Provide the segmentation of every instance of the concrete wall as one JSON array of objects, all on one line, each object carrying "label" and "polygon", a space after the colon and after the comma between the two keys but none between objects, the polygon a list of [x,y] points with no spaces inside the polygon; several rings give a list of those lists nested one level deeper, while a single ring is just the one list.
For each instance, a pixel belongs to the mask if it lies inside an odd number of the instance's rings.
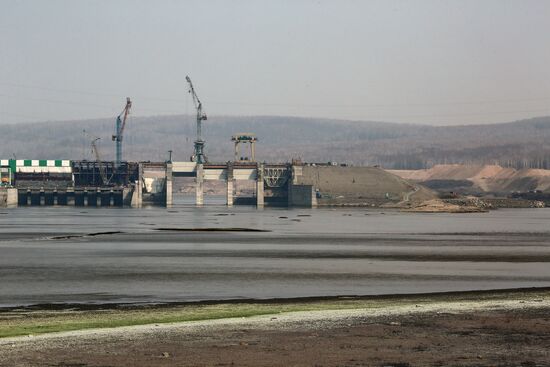
[{"label": "concrete wall", "polygon": [[315,188],[311,185],[289,185],[288,192],[288,205],[294,207],[306,207],[311,208],[317,206],[317,202]]},{"label": "concrete wall", "polygon": [[18,190],[14,188],[0,188],[0,207],[14,207],[18,205]]}]

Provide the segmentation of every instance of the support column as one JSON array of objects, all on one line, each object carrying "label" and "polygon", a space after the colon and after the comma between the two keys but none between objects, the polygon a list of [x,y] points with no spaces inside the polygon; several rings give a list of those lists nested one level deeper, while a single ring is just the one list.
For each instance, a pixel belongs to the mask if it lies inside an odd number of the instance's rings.
[{"label": "support column", "polygon": [[44,206],[45,204],[46,199],[45,196],[46,194],[44,190],[42,188],[39,192],[39,202],[40,206]]},{"label": "support column", "polygon": [[87,207],[88,205],[88,193],[87,189],[85,189],[82,194],[83,196],[83,206]]},{"label": "support column", "polygon": [[138,180],[135,182],[134,189],[132,194],[131,207],[138,208],[142,207],[142,193],[143,189],[142,185],[143,179],[143,168],[142,164],[139,164],[138,169]]},{"label": "support column", "polygon": [[204,187],[204,173],[203,164],[197,164],[196,169],[196,205],[201,207],[204,203],[203,193]]},{"label": "support column", "polygon": [[301,175],[301,171],[299,172],[297,171],[299,167],[292,165],[288,167],[290,171],[290,176],[287,183],[287,206],[290,207],[294,206],[293,189],[292,191],[293,185],[297,184],[298,180],[297,178],[300,173]]},{"label": "support column", "polygon": [[28,189],[27,192],[26,200],[27,202],[26,201],[27,206],[31,206],[32,204],[32,194],[31,190]]},{"label": "support column", "polygon": [[166,206],[170,208],[173,204],[173,180],[172,167],[172,163],[167,163],[166,166],[165,182],[166,200]]},{"label": "support column", "polygon": [[112,189],[111,189],[109,193],[109,205],[110,207],[114,206],[115,202],[114,193]]},{"label": "support column", "polygon": [[96,193],[96,205],[97,207],[101,207],[102,205],[102,192],[99,188]]},{"label": "support column", "polygon": [[233,168],[233,164],[229,162],[228,161],[227,168],[227,192],[226,190],[227,198],[227,206],[231,207],[234,203],[234,183]]},{"label": "support column", "polygon": [[256,184],[257,188],[256,191],[257,203],[257,207],[261,207],[260,208],[264,206],[264,165],[265,164],[261,163],[257,165],[257,179]]}]

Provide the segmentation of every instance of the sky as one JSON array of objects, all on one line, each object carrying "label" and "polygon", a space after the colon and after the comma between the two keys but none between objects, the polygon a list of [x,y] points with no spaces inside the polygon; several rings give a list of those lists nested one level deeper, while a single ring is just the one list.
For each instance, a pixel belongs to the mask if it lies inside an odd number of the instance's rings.
[{"label": "sky", "polygon": [[208,115],[278,115],[448,125],[504,122],[550,114],[550,1],[464,0],[369,1],[365,0],[243,0],[151,1],[129,0],[0,0],[0,124],[113,117],[122,111],[127,96],[133,100],[132,116],[192,114],[193,108],[185,77],[190,77]]}]

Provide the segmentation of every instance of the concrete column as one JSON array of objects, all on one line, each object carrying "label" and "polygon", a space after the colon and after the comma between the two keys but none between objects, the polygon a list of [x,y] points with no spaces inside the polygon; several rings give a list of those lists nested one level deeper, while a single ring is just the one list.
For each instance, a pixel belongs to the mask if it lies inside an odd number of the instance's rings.
[{"label": "concrete column", "polygon": [[109,205],[110,207],[114,206],[115,202],[114,193],[112,189],[111,189],[109,193]]},{"label": "concrete column", "polygon": [[54,190],[52,196],[53,194],[53,205],[56,206],[58,205],[58,191],[56,190]]},{"label": "concrete column", "polygon": [[27,190],[27,203],[25,203],[29,206],[33,205],[32,204],[32,194],[31,190]]},{"label": "concrete column", "polygon": [[264,205],[264,173],[263,175],[264,169],[264,164],[262,163],[257,165],[257,180],[256,184],[257,188],[256,192],[257,202],[257,207],[263,207]]},{"label": "concrete column", "polygon": [[86,190],[84,190],[82,194],[83,196],[83,206],[87,207],[88,205],[88,191]]},{"label": "concrete column", "polygon": [[131,207],[136,208],[140,208],[142,204],[142,187],[141,180],[137,180],[139,181],[136,181],[132,191],[131,194],[131,204],[130,202]]},{"label": "concrete column", "polygon": [[101,190],[98,189],[96,193],[96,205],[97,207],[101,207],[102,205],[102,194]]},{"label": "concrete column", "polygon": [[136,208],[140,208],[142,205],[142,193],[143,189],[142,185],[143,179],[143,168],[142,164],[139,164],[138,173],[138,179],[135,183],[134,190],[132,194],[131,206]]},{"label": "concrete column", "polygon": [[203,164],[197,164],[196,169],[196,205],[201,207],[204,203],[204,196],[203,198],[204,192],[204,173]]},{"label": "concrete column", "polygon": [[233,206],[234,202],[233,191],[234,193],[234,184],[233,169],[233,165],[229,162],[227,165],[227,193],[226,191],[227,197],[227,206]]},{"label": "concrete column", "polygon": [[172,167],[172,163],[167,163],[166,168],[165,182],[166,200],[166,206],[170,208],[173,204],[173,180]]}]

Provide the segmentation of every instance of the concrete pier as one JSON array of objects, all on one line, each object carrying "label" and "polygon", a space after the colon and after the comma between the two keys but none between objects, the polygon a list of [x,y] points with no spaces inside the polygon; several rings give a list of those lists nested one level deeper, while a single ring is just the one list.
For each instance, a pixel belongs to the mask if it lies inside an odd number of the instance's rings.
[{"label": "concrete pier", "polygon": [[203,164],[197,164],[196,171],[196,205],[201,207],[204,203],[204,171]]},{"label": "concrete pier", "polygon": [[18,202],[18,190],[15,188],[0,188],[0,207],[13,207],[17,206]]},{"label": "concrete pier", "polygon": [[227,183],[226,198],[227,206],[231,207],[234,203],[234,182],[233,169],[233,165],[230,163],[228,163],[227,172],[226,185]]},{"label": "concrete pier", "polygon": [[166,194],[166,206],[170,208],[173,204],[173,180],[172,167],[172,163],[167,163],[166,168],[165,190],[166,191],[165,196]]},{"label": "concrete pier", "polygon": [[261,207],[260,208],[264,207],[264,164],[262,163],[258,165],[257,172],[256,189],[257,207]]},{"label": "concrete pier", "polygon": [[137,181],[135,185],[133,188],[131,195],[131,202],[130,206],[133,208],[140,208],[142,205],[142,198],[141,185]]}]

